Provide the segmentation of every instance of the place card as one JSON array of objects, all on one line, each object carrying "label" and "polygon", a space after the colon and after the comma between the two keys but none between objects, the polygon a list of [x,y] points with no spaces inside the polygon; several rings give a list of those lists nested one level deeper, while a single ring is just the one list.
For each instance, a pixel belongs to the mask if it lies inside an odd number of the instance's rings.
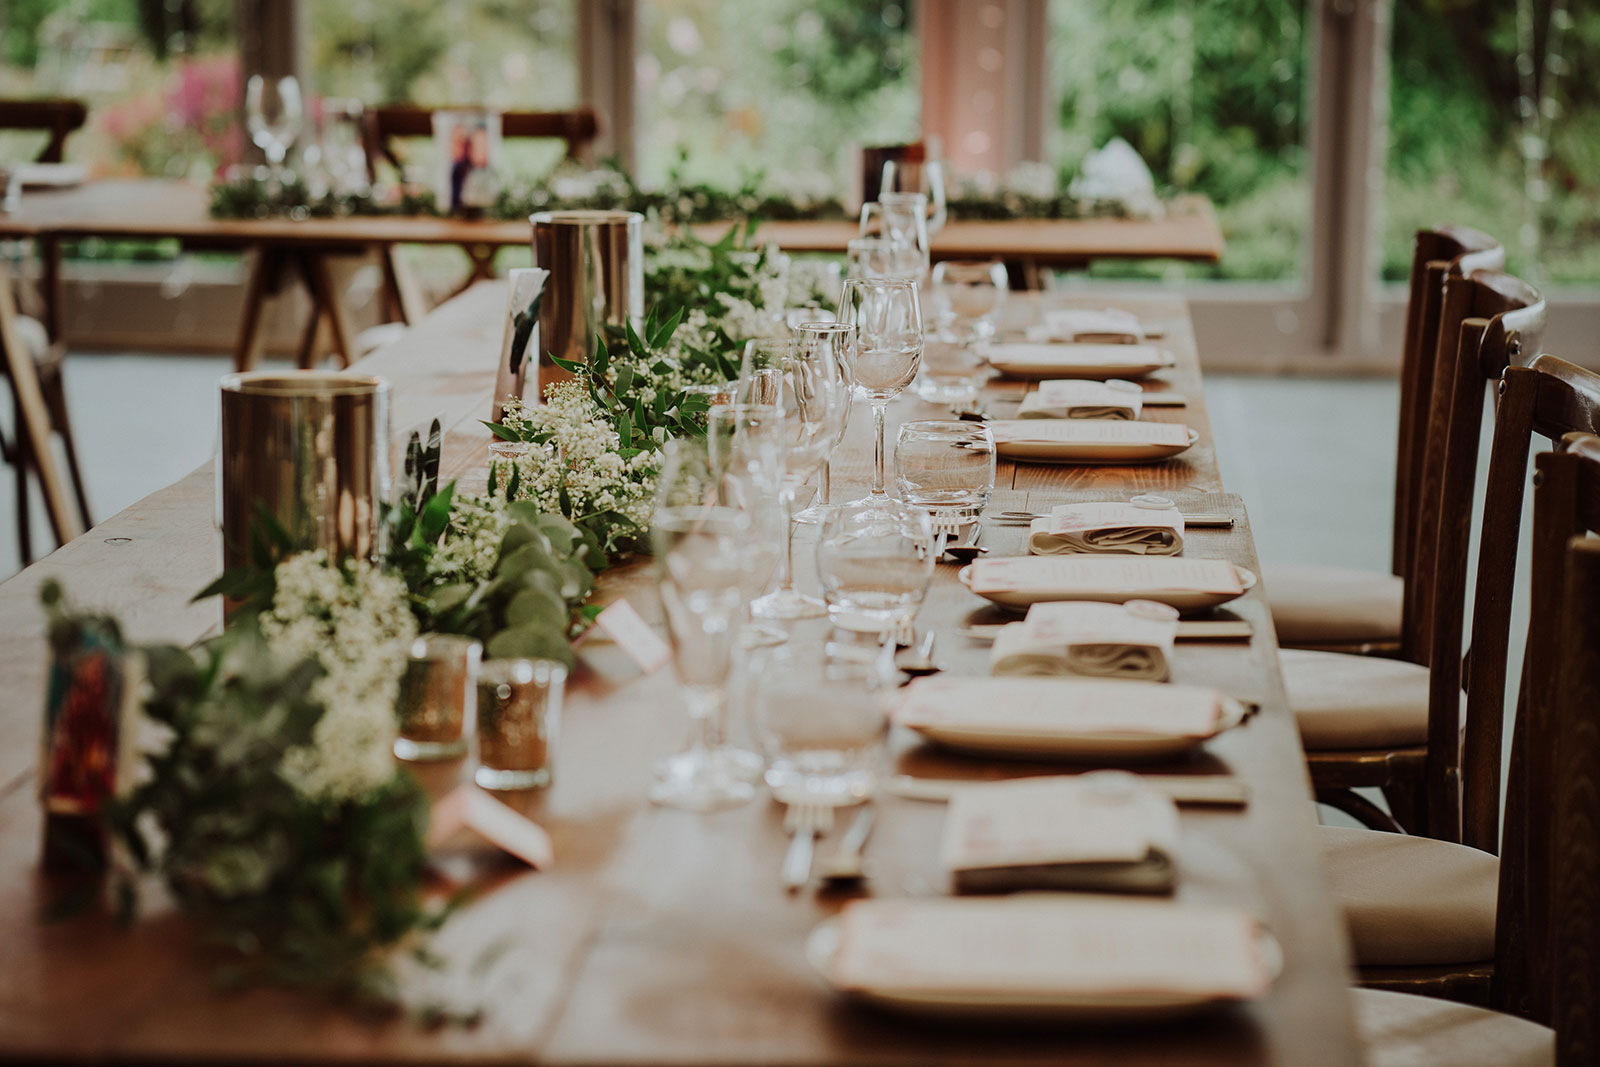
[{"label": "place card", "polygon": [[1219,595],[1238,595],[1244,591],[1239,573],[1230,561],[1162,556],[1120,556],[1076,555],[1039,557],[1032,556],[977,560],[968,568],[966,582],[972,591],[981,595],[1000,593],[1078,594],[1090,598],[1112,594],[1127,594],[1130,600],[1156,593],[1179,591]]},{"label": "place card", "polygon": [[1045,602],[1031,606],[1025,621],[1003,626],[996,635],[989,655],[992,675],[1083,676],[1129,678],[1160,682],[1169,679],[1172,650],[1180,623],[1176,609],[1151,601],[1135,600],[1122,604],[1076,601]]},{"label": "place card", "polygon": [[1221,718],[1221,697],[1215,689],[1137,681],[1082,680],[1029,677],[983,678],[939,675],[917,679],[907,686],[893,716],[894,723],[910,728],[954,726],[1062,737],[1108,734],[1146,734],[1167,737],[1209,738],[1217,732]]},{"label": "place card", "polygon": [[1049,996],[1068,995],[1099,996],[1169,994],[1236,999],[1257,998],[1266,992],[1272,972],[1263,954],[1257,921],[1243,910],[1160,901],[1114,900],[1062,896],[1045,899],[880,899],[851,901],[840,915],[840,942],[828,970],[833,983],[844,990]]},{"label": "place card", "polygon": [[972,785],[957,792],[951,798],[941,845],[941,862],[961,892],[1000,892],[1036,888],[1154,891],[1170,889],[1175,879],[1175,857],[1179,828],[1176,804],[1163,793],[1145,787],[1137,776],[1115,770],[1080,775],[1032,778]]},{"label": "place card", "polygon": [[626,599],[622,598],[605,608],[594,620],[594,625],[609,636],[645,674],[652,673],[670,661],[672,654],[670,646],[638,613]]},{"label": "place card", "polygon": [[1090,342],[1120,344],[1129,344],[1142,341],[1145,335],[1139,318],[1128,310],[1112,308],[1065,308],[1045,310],[1042,321],[1028,331],[1030,338],[1075,342]]},{"label": "place card", "polygon": [[1101,381],[1086,379],[1048,379],[1040,382],[1038,388],[1025,396],[1017,413],[1017,419],[1051,419],[1070,418],[1136,420],[1141,415],[1143,390],[1135,383],[1119,379]]},{"label": "place card", "polygon": [[1079,553],[1115,553],[1168,556],[1181,554],[1186,523],[1178,508],[1153,508],[1125,502],[1092,502],[1055,506],[1048,516],[1031,520],[1029,549],[1035,556]]},{"label": "place card", "polygon": [[993,420],[987,423],[997,443],[1013,443],[1032,442],[1077,446],[1092,445],[1142,445],[1185,448],[1190,444],[1190,429],[1184,424],[1106,419],[1018,419],[1014,420]]},{"label": "place card", "polygon": [[554,861],[553,844],[547,832],[539,825],[475,786],[464,784],[433,804],[426,841],[429,850],[445,847],[464,831],[470,831],[535,869],[547,869]]}]

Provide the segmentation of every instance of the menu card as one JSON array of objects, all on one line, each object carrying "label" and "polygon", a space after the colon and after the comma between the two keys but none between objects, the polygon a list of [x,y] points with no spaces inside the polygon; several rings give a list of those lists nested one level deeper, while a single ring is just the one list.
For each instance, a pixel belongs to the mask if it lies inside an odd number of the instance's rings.
[{"label": "menu card", "polygon": [[1221,718],[1221,698],[1216,690],[1203,687],[1120,680],[1068,680],[1033,677],[982,678],[938,675],[916,679],[906,687],[892,721],[907,728],[942,727],[1059,737],[1138,734],[1165,737],[1209,738],[1217,732]]},{"label": "menu card", "polygon": [[1125,556],[1073,555],[1008,557],[975,561],[966,571],[968,587],[978,594],[1010,593],[1077,594],[1085,597],[1124,594],[1131,600],[1157,593],[1178,591],[1223,595],[1239,595],[1244,589],[1237,570],[1229,560],[1191,559],[1168,556]]},{"label": "menu card", "polygon": [[1273,976],[1261,951],[1257,921],[1242,910],[1157,901],[1115,900],[1063,896],[1049,899],[987,899],[859,900],[847,905],[840,918],[840,942],[829,969],[832,982],[846,990],[1035,996],[1177,995],[1241,999],[1263,996]]},{"label": "menu card", "polygon": [[998,675],[1082,676],[1131,678],[1160,682],[1170,677],[1170,662],[1178,625],[1178,612],[1169,606],[1149,601],[1136,600],[1121,604],[1080,601],[1047,602],[1031,606],[1025,621],[1002,626],[990,651],[991,674]]},{"label": "menu card", "polygon": [[1093,343],[1064,344],[1045,342],[1007,342],[991,345],[989,351],[991,362],[1022,366],[1034,366],[1045,369],[1055,366],[1078,367],[1148,365],[1153,367],[1170,365],[1172,359],[1165,350],[1153,345]]},{"label": "menu card", "polygon": [[941,849],[941,861],[947,870],[1080,863],[1132,863],[1145,861],[1153,850],[1172,855],[1176,849],[1179,825],[1176,805],[1165,794],[1143,785],[1135,775],[1104,771],[1080,776],[1045,777],[972,785],[955,792],[948,806]]},{"label": "menu card", "polygon": [[1040,382],[1038,388],[1025,396],[1017,414],[1018,419],[1073,418],[1135,420],[1141,415],[1143,390],[1136,384],[1118,379],[1103,381],[1084,379],[1051,379]]},{"label": "menu card", "polygon": [[1176,507],[1155,509],[1124,502],[1092,502],[1055,506],[1049,515],[1031,521],[1029,551],[1037,555],[1105,552],[1141,555],[1179,555],[1183,548],[1184,518]]},{"label": "menu card", "polygon": [[1183,424],[1107,419],[1068,419],[1060,420],[1018,419],[1014,420],[993,420],[987,424],[997,442],[1013,443],[1032,442],[1068,445],[1141,445],[1184,448],[1190,444],[1189,428]]},{"label": "menu card", "polygon": [[1130,344],[1143,340],[1145,335],[1139,318],[1128,310],[1111,308],[1092,309],[1084,308],[1048,309],[1043,316],[1043,321],[1030,329],[1028,333],[1031,339],[1122,344]]}]

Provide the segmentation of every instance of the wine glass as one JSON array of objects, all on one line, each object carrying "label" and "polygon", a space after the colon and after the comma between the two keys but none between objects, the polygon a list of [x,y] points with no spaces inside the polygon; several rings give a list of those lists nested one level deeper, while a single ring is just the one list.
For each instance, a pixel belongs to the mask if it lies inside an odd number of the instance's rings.
[{"label": "wine glass", "polygon": [[926,276],[930,259],[930,247],[926,196],[918,192],[881,192],[878,203],[882,218],[883,234],[894,247],[906,250],[916,268],[916,277],[920,279]]},{"label": "wine glass", "polygon": [[704,443],[683,438],[669,444],[651,525],[658,585],[674,653],[674,666],[694,726],[686,749],[658,764],[650,800],[664,806],[706,812],[739,805],[750,800],[764,764],[760,757],[725,744],[726,692],[739,630],[748,602],[747,590],[762,567],[762,548],[751,513],[723,502],[719,480]]},{"label": "wine glass", "polygon": [[929,512],[890,499],[884,506],[846,505],[827,518],[817,548],[818,571],[832,623],[840,629],[887,634],[912,620],[923,600],[934,569],[935,557]]},{"label": "wine glass", "polygon": [[[832,321],[812,321],[802,323],[796,327],[796,346],[801,353],[808,353],[814,349],[825,349],[839,369],[841,382],[848,384],[847,368],[853,356],[848,354],[856,345],[856,331],[854,325]],[[849,401],[847,396],[845,403],[845,417],[840,419],[837,433],[819,469],[819,485],[816,502],[794,516],[794,521],[805,524],[820,524],[831,509],[831,454],[842,442],[848,426]]]},{"label": "wine glass", "polygon": [[927,230],[930,238],[939,232],[947,220],[947,197],[943,164],[935,160],[921,163],[897,162],[891,159],[884,162],[880,190],[891,192],[921,192],[927,197],[929,208]]},{"label": "wine glass", "polygon": [[790,340],[757,340],[749,342],[740,381],[742,390],[748,382],[751,396],[773,395],[783,415],[784,443],[781,501],[786,530],[786,552],[780,569],[778,587],[750,605],[757,618],[792,619],[819,617],[827,611],[821,600],[798,593],[793,584],[792,552],[794,503],[798,492],[815,471],[840,436],[849,401],[841,372],[831,348],[814,346],[803,349]]},{"label": "wine glass", "polygon": [[996,331],[995,320],[1004,307],[1009,291],[1009,282],[1004,264],[998,261],[947,260],[933,267],[931,283],[934,319],[941,333],[950,333],[955,340],[970,343],[993,337]]},{"label": "wine glass", "polygon": [[288,76],[270,81],[259,75],[252,75],[247,82],[246,95],[247,126],[253,143],[266,154],[274,182],[281,180],[285,158],[301,131],[303,108],[300,88],[296,77]]},{"label": "wine glass", "polygon": [[[785,550],[788,526],[781,509],[784,440],[782,411],[775,405],[729,403],[712,408],[708,413],[707,450],[723,503],[747,512],[752,522],[753,551],[759,553],[759,562],[747,570],[746,600],[753,601],[764,593]],[[749,617],[741,643],[748,647],[783,643],[788,635],[780,629],[761,625]]]},{"label": "wine glass", "polygon": [[916,283],[908,279],[847,279],[841,294],[837,320],[856,326],[858,344],[844,356],[850,360],[845,370],[857,394],[867,399],[873,407],[875,436],[873,487],[869,495],[853,503],[885,508],[892,501],[885,489],[885,430],[887,406],[917,375],[924,349],[924,330]]},{"label": "wine glass", "polygon": [[[870,278],[893,277],[919,279],[922,266],[920,258],[914,246],[897,244],[884,236],[864,236],[847,241],[847,278]],[[869,209],[877,205],[866,205]]]}]

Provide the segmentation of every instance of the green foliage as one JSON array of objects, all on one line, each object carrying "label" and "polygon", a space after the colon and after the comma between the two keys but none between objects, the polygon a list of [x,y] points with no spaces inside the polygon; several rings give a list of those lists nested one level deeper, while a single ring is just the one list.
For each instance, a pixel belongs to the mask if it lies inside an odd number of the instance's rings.
[{"label": "green foliage", "polygon": [[[603,338],[597,338],[595,353],[585,365],[551,356],[552,362],[583,381],[593,402],[618,434],[624,459],[660,448],[668,438],[704,436],[707,399],[664,386],[660,377],[670,369],[663,365],[655,367],[654,377],[637,373],[634,368],[660,361],[656,354],[668,344],[683,315],[681,307],[662,323],[656,323],[653,312],[647,319],[643,338],[628,323],[614,362],[612,349]],[[737,377],[737,368],[729,367],[729,378]]]}]

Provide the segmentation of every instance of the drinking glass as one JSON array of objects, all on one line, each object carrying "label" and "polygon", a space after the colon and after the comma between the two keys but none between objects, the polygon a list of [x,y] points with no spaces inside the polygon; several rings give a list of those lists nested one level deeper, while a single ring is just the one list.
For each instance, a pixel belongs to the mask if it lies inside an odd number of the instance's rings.
[{"label": "drinking glass", "polygon": [[936,332],[926,339],[923,360],[911,390],[923,401],[948,407],[953,414],[974,410],[988,372],[982,355],[974,346],[951,340],[946,334]]},{"label": "drinking glass", "polygon": [[992,432],[982,424],[960,420],[923,420],[904,423],[899,430],[895,452],[897,490],[904,504],[928,511],[932,520],[965,522],[976,518],[987,505],[995,483],[996,453]]},{"label": "drinking glass", "polygon": [[969,343],[993,337],[996,331],[995,321],[1007,298],[1009,285],[1004,264],[998,261],[969,261],[952,260],[939,263],[933,269],[931,284],[934,319],[941,333],[950,333],[954,339]]},{"label": "drinking glass", "polygon": [[[922,264],[914,246],[900,245],[883,236],[863,236],[847,241],[847,278],[907,278],[914,281],[920,278]],[[871,209],[877,205],[866,205]]]},{"label": "drinking glass", "polygon": [[857,394],[867,399],[873,408],[875,433],[874,478],[871,494],[856,502],[885,508],[891,501],[885,489],[885,425],[887,405],[916,377],[924,351],[923,323],[916,284],[908,279],[848,279],[843,286],[838,313],[839,321],[856,326],[858,344],[844,355],[848,358],[847,375]]},{"label": "drinking glass", "polygon": [[450,759],[466,754],[465,724],[474,716],[477,677],[482,648],[478,641],[461,635],[427,634],[417,637],[408,648],[407,662],[400,679],[396,702],[398,734],[393,746],[394,755],[403,760],[419,762]]},{"label": "drinking glass", "polygon": [[299,83],[292,75],[269,81],[260,75],[252,75],[247,82],[246,97],[247,127],[253,143],[265,153],[269,162],[273,181],[281,181],[284,162],[291,147],[300,134],[303,117],[303,108]]},{"label": "drinking glass", "polygon": [[[777,406],[729,403],[709,411],[707,445],[711,466],[717,477],[717,490],[723,503],[748,513],[752,523],[750,551],[754,554],[746,571],[745,599],[750,602],[763,595],[787,549],[788,525],[781,508],[784,438],[781,412]],[[746,647],[782,643],[788,636],[782,630],[757,624],[750,618],[742,640]]]},{"label": "drinking glass", "polygon": [[752,612],[757,618],[788,619],[818,617],[826,613],[826,606],[816,598],[803,595],[794,588],[792,560],[793,515],[796,496],[840,437],[850,401],[832,348],[814,345],[802,348],[791,341],[750,341],[740,381],[751,383],[751,395],[772,391],[783,416],[784,439],[781,502],[786,529],[786,549],[777,589],[752,603]]},{"label": "drinking glass", "polygon": [[867,653],[857,656],[838,656],[795,643],[764,654],[751,664],[750,716],[753,729],[769,763],[765,778],[775,797],[783,803],[851,804],[869,797],[874,788],[888,733],[889,713],[896,693],[891,644],[888,655]]},{"label": "drinking glass", "polygon": [[[920,280],[926,277],[930,260],[930,245],[928,229],[927,197],[918,192],[884,192],[879,195],[878,208],[882,221],[882,235],[896,247],[907,250],[914,258],[916,277]],[[867,219],[869,212],[863,209],[863,221]]]},{"label": "drinking glass", "polygon": [[930,238],[941,230],[947,219],[947,196],[943,164],[938,161],[928,161],[920,163],[900,162],[890,159],[884,163],[880,190],[891,192],[913,192],[925,194],[928,202],[927,232]]},{"label": "drinking glass", "polygon": [[760,776],[764,764],[759,756],[729,746],[723,741],[727,685],[740,626],[748,603],[747,593],[764,555],[751,513],[722,503],[718,478],[702,442],[680,439],[669,444],[651,524],[658,584],[674,654],[674,666],[694,726],[687,749],[659,763],[650,796],[656,804],[703,812],[739,805],[753,797],[752,782]]},{"label": "drinking glass", "polygon": [[832,624],[846,630],[884,633],[915,617],[933,573],[934,557],[929,513],[890,499],[884,506],[846,505],[826,520],[817,548],[817,567]]},{"label": "drinking glass", "polygon": [[[846,369],[853,358],[849,353],[856,343],[855,326],[830,319],[804,322],[796,326],[796,344],[799,351],[807,353],[814,349],[826,349],[839,371],[841,382],[848,382]],[[819,469],[819,485],[815,503],[793,516],[795,522],[806,524],[820,524],[831,507],[831,454],[842,442],[848,426],[849,400],[848,395],[845,399],[845,417],[840,419],[837,433]]]},{"label": "drinking glass", "polygon": [[540,789],[549,785],[553,774],[551,751],[558,731],[567,670],[561,663],[538,659],[493,659],[483,662],[477,683],[477,725],[479,764],[474,773],[474,781],[483,788],[493,790]]},{"label": "drinking glass", "polygon": [[322,162],[334,191],[341,195],[365,192],[369,187],[366,152],[362,134],[364,123],[364,104],[358,99],[329,99],[322,100],[323,119],[320,148]]}]

